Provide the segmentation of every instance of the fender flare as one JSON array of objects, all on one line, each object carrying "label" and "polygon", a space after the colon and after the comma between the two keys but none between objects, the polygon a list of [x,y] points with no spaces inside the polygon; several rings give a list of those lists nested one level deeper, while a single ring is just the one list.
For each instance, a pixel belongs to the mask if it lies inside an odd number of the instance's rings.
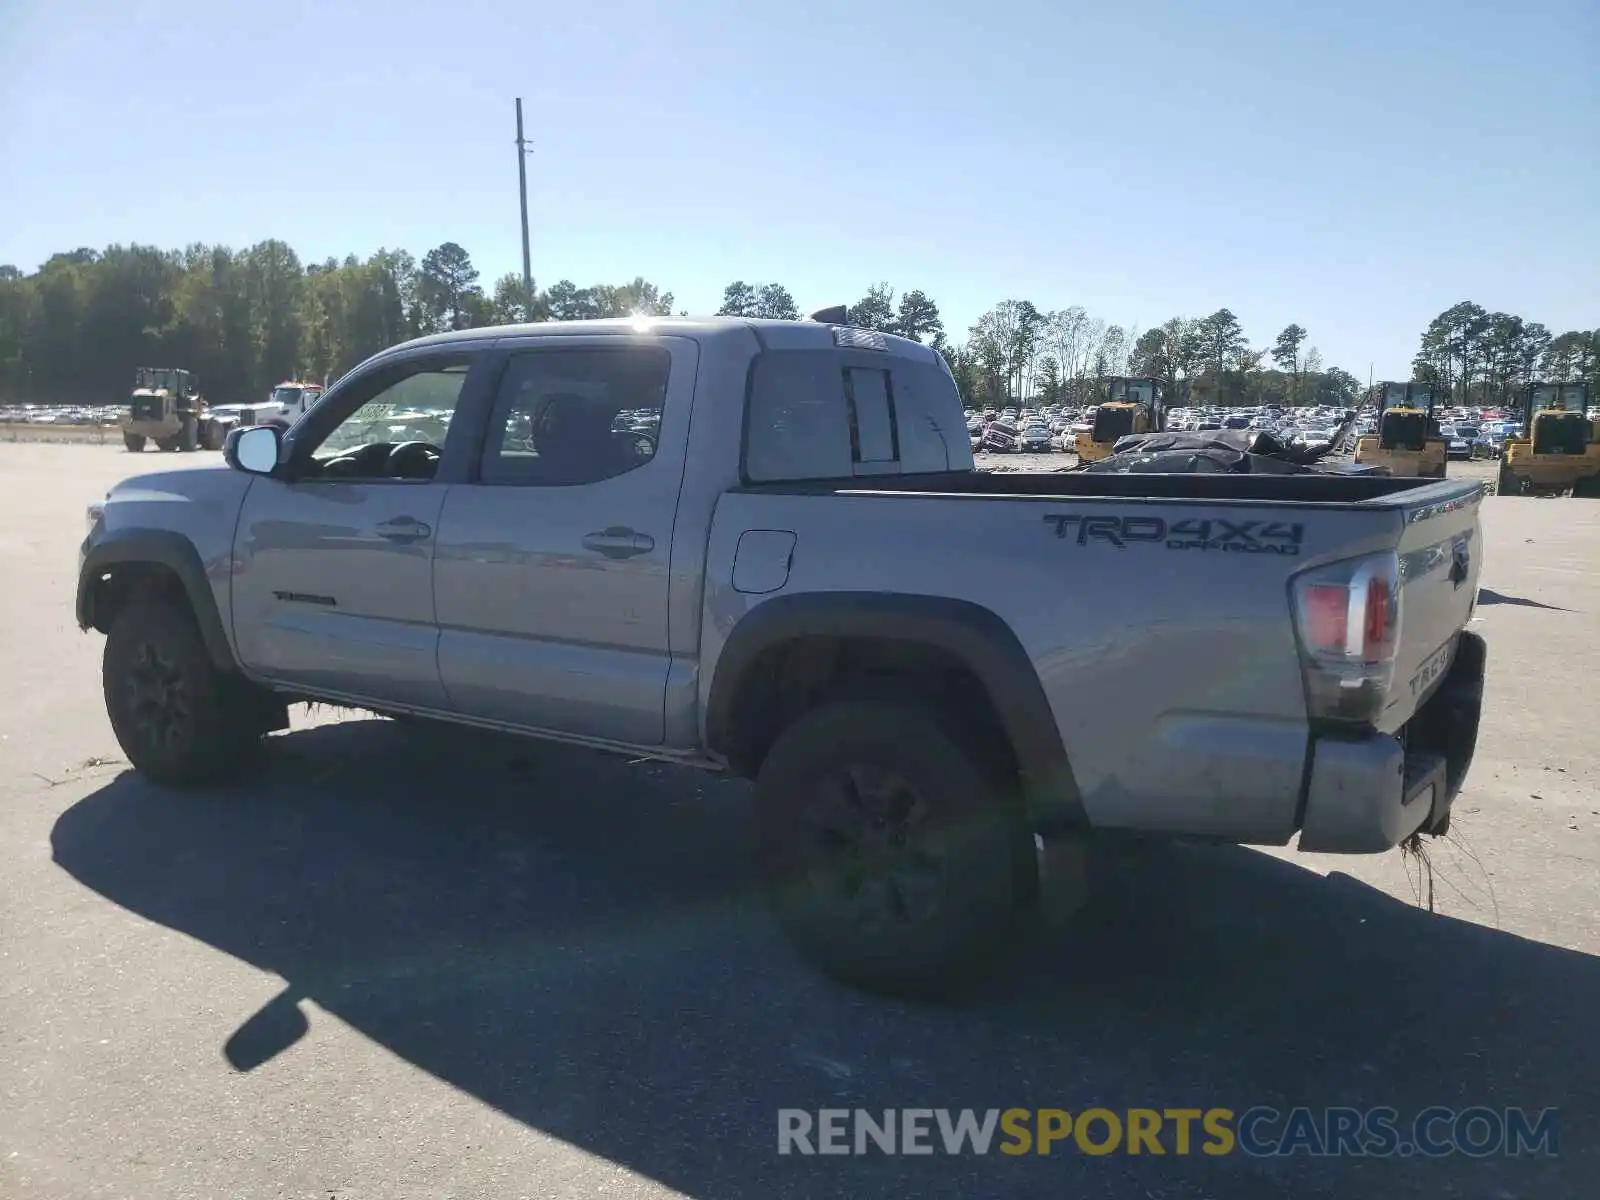
[{"label": "fender flare", "polygon": [[237,671],[237,664],[200,555],[190,540],[180,533],[167,530],[130,529],[108,533],[92,545],[86,547],[78,576],[76,599],[76,619],[81,630],[97,627],[94,585],[102,574],[120,564],[156,564],[171,571],[181,584],[211,659],[220,670]]},{"label": "fender flare", "polygon": [[718,658],[709,691],[705,720],[706,747],[714,754],[725,754],[733,743],[743,685],[748,671],[765,652],[800,637],[821,636],[905,642],[931,646],[957,657],[982,683],[1016,756],[1031,808],[1040,827],[1084,829],[1088,818],[1050,704],[1033,663],[1009,625],[993,611],[975,603],[953,598],[879,592],[833,592],[778,596],[759,604],[736,622]]}]

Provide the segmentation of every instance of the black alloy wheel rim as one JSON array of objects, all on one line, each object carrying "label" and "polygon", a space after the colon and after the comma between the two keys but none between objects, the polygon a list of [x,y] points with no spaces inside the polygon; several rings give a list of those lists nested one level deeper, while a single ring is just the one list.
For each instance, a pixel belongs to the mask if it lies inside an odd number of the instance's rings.
[{"label": "black alloy wheel rim", "polygon": [[938,916],[943,870],[942,856],[931,835],[930,809],[917,788],[896,771],[875,766],[857,765],[838,769],[821,779],[801,814],[801,835],[807,864],[806,881],[810,898],[841,920],[870,932],[925,924]]},{"label": "black alloy wheel rim", "polygon": [[164,754],[177,750],[190,731],[193,713],[187,682],[179,665],[161,646],[148,642],[138,645],[126,682],[130,718],[137,734],[150,750]]}]

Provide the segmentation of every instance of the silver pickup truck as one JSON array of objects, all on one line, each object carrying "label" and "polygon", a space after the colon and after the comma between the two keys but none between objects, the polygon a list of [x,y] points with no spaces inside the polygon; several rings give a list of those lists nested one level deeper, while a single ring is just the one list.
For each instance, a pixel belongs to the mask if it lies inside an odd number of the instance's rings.
[{"label": "silver pickup truck", "polygon": [[1114,832],[1366,853],[1443,830],[1474,751],[1485,663],[1483,640],[1468,631],[1481,563],[1479,484],[1372,476],[976,473],[961,402],[942,358],[912,342],[826,322],[648,319],[472,329],[386,350],[348,374],[287,431],[263,426],[230,434],[224,465],[138,476],[91,507],[75,602],[79,625],[105,632],[104,697],[115,735],[135,768],[159,784],[197,785],[225,777],[304,699],[456,722],[724,771],[754,780],[761,865],[785,930],[825,970],[869,987],[924,988],[979,960],[1037,894],[1037,847],[1056,836],[1086,847]]}]

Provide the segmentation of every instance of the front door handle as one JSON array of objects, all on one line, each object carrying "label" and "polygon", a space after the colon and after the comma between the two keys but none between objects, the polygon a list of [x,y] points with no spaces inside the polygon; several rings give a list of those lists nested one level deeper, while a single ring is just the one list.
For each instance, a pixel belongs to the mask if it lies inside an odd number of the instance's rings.
[{"label": "front door handle", "polygon": [[626,527],[609,527],[604,530],[583,535],[582,544],[585,549],[595,551],[609,558],[622,559],[649,552],[655,545],[653,537]]},{"label": "front door handle", "polygon": [[423,540],[431,536],[432,530],[430,525],[410,516],[400,516],[376,526],[376,532],[379,536],[392,541],[407,543]]}]

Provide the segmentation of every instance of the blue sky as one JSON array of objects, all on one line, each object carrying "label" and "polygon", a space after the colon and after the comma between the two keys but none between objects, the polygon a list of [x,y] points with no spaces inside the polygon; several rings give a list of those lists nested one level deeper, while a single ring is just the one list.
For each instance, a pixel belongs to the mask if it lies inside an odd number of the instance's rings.
[{"label": "blue sky", "polygon": [[1342,0],[1336,5],[1237,0],[1087,3],[707,0],[550,5],[504,0],[277,0],[0,0],[0,260],[31,269],[55,250],[113,242],[245,244],[276,235],[310,259],[399,245],[418,254],[447,239],[464,244],[488,281],[520,266],[512,99],[523,95],[536,152],[529,165],[534,274],[538,281],[620,282],[640,273],[675,292],[679,307],[711,312],[729,279],[784,282],[804,309],[853,300],[877,279],[931,294],[955,337],[994,301],[1017,297],[1141,326],[1230,306],[1258,347],[1296,320],[1330,362],[1362,375],[1406,372],[1420,330],[1439,310],[1464,297],[1561,328],[1600,326],[1600,7],[1592,0]]}]

